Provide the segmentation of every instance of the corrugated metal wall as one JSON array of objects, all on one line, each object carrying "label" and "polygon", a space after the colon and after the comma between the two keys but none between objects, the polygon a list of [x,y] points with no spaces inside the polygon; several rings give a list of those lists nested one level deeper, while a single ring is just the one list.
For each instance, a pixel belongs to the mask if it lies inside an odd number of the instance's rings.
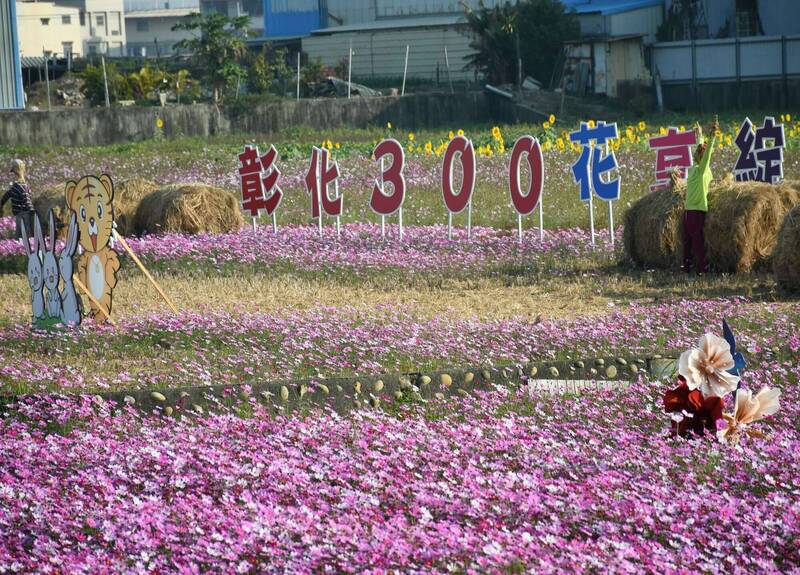
[{"label": "corrugated metal wall", "polygon": [[347,60],[349,44],[352,39],[353,52],[353,76],[359,78],[384,77],[399,77],[403,75],[406,46],[410,46],[408,69],[408,78],[436,79],[438,66],[441,81],[447,82],[444,48],[447,47],[452,80],[474,79],[473,69],[465,70],[466,57],[473,52],[469,47],[470,38],[454,27],[423,28],[395,29],[316,35],[302,39],[302,47],[312,60],[318,58],[327,66],[335,66],[343,59]]},{"label": "corrugated metal wall", "polygon": [[18,39],[16,25],[16,19],[15,0],[0,0],[0,109],[19,109],[24,107],[22,88],[21,72],[19,60]]}]

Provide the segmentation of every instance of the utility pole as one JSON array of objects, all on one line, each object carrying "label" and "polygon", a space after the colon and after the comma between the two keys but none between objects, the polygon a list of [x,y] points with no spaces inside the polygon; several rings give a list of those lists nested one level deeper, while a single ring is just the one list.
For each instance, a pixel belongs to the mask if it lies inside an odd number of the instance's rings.
[{"label": "utility pole", "polygon": [[517,62],[517,83],[520,100],[522,100],[522,64],[520,44],[519,26],[520,14],[519,0],[517,0],[516,7],[516,11],[514,24],[515,38]]}]

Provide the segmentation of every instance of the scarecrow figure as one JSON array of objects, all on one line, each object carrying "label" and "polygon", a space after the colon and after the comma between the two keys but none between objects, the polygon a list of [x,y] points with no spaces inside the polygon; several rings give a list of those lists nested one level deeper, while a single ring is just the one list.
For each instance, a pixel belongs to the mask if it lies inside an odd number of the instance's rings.
[{"label": "scarecrow figure", "polygon": [[683,269],[687,272],[691,271],[693,260],[695,265],[695,271],[699,274],[707,272],[707,266],[705,248],[704,226],[708,207],[708,194],[712,176],[710,165],[710,160],[716,144],[716,135],[719,131],[718,118],[715,114],[710,130],[712,134],[710,146],[705,142],[701,127],[695,123],[695,131],[699,142],[695,151],[694,164],[687,172],[683,235]]},{"label": "scarecrow figure", "polygon": [[11,185],[0,200],[0,212],[2,212],[6,202],[10,200],[11,202],[12,215],[16,218],[16,238],[22,238],[22,222],[30,233],[34,230],[34,208],[30,188],[25,179],[25,163],[19,159],[14,159],[11,163],[9,172],[13,175],[13,180]]}]

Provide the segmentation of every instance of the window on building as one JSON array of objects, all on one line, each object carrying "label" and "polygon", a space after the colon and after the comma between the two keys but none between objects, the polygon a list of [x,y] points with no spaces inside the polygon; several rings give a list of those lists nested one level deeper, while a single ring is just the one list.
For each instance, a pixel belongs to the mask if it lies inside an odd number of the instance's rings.
[{"label": "window on building", "polygon": [[96,43],[92,43],[88,44],[88,50],[89,54],[98,54],[99,52],[99,45]]},{"label": "window on building", "polygon": [[69,58],[71,56],[73,49],[73,43],[71,42],[62,42],[62,51],[64,55],[65,58]]},{"label": "window on building", "polygon": [[213,14],[220,14],[226,16],[228,15],[228,9],[226,1],[222,1],[216,0],[217,1],[203,2],[201,5],[201,10],[202,14],[206,15]]},{"label": "window on building", "polygon": [[69,15],[62,15],[62,24],[65,25],[70,25],[71,23],[71,16]]},{"label": "window on building", "polygon": [[142,18],[138,19],[137,18],[136,27],[137,32],[145,32],[149,31],[149,21],[145,19]]},{"label": "window on building", "polygon": [[736,0],[736,27],[738,36],[753,36],[761,33],[756,0]]},{"label": "window on building", "polygon": [[86,25],[85,18],[85,13],[81,11],[79,14],[79,20],[80,26],[84,26]]},{"label": "window on building", "polygon": [[42,18],[40,19],[42,27],[43,26],[48,26],[49,24],[50,19],[48,18]]},{"label": "window on building", "polygon": [[104,27],[105,25],[105,15],[101,14],[97,14],[99,15],[96,15],[96,25],[99,27]]},{"label": "window on building", "polygon": [[243,12],[251,16],[263,16],[263,0],[242,0],[242,6]]}]

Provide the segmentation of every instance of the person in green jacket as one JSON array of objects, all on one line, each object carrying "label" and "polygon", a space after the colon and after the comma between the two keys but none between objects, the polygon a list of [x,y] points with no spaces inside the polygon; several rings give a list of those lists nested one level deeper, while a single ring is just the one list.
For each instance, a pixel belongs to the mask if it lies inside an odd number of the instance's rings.
[{"label": "person in green jacket", "polygon": [[708,206],[708,194],[712,176],[710,165],[711,156],[716,145],[716,135],[719,131],[718,117],[715,116],[710,130],[712,134],[711,142],[708,146],[704,140],[701,127],[696,124],[695,131],[698,135],[699,143],[696,149],[694,159],[695,165],[689,168],[687,174],[683,234],[683,269],[687,272],[691,271],[693,259],[697,274],[708,272],[705,251],[704,227]]}]

